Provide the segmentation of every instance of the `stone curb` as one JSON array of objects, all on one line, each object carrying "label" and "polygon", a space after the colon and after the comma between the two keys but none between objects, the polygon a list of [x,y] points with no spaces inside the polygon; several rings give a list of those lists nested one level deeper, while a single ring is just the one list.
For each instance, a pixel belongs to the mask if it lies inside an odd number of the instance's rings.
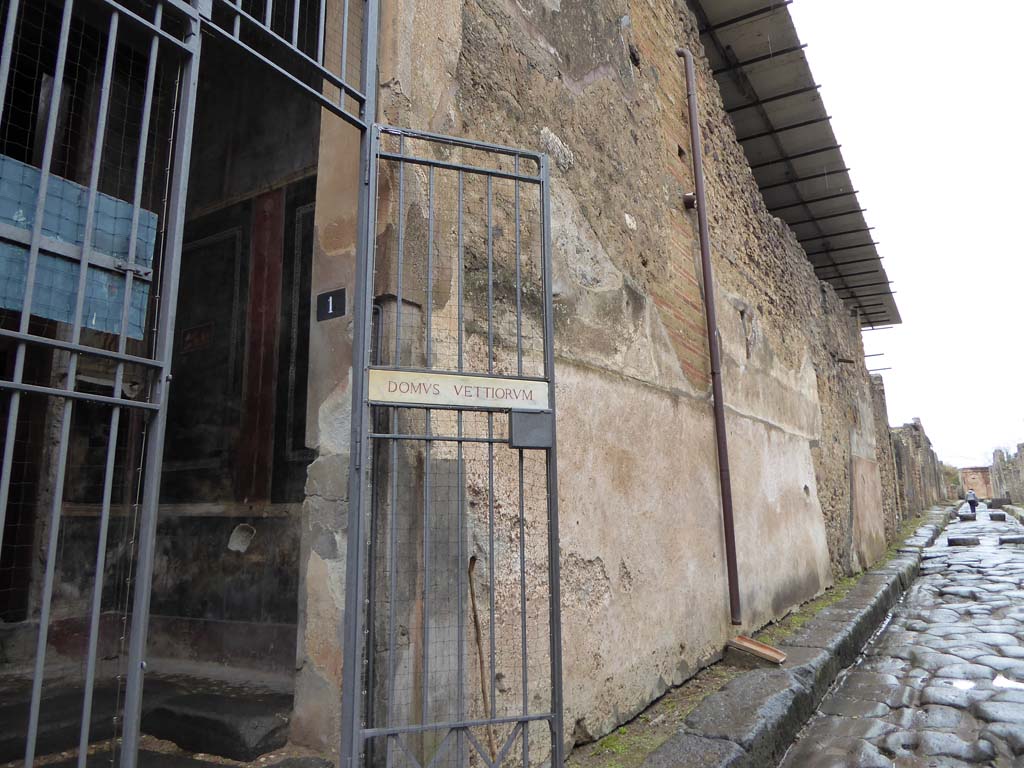
[{"label": "stone curb", "polygon": [[778,668],[758,669],[742,674],[705,699],[687,717],[682,728],[643,761],[643,768],[773,768],[817,707],[841,671],[852,664],[917,575],[923,549],[934,544],[949,519],[951,508],[932,508],[924,524],[897,550],[897,555],[878,568],[868,571],[843,599],[823,610],[781,646],[788,660]]}]

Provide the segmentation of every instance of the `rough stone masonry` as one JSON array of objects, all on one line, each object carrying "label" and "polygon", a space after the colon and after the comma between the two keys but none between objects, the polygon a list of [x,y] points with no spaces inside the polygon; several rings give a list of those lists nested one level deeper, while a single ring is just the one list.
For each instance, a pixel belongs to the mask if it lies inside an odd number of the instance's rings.
[{"label": "rough stone masonry", "polygon": [[[570,743],[599,738],[720,654],[730,629],[696,226],[682,199],[693,187],[683,80],[675,48],[685,44],[698,55],[700,100],[733,474],[744,629],[755,629],[827,588],[837,576],[862,570],[882,555],[900,517],[922,509],[940,493],[916,463],[935,459],[925,447],[897,462],[887,431],[883,392],[865,371],[859,327],[831,287],[817,280],[802,248],[787,227],[767,211],[702,54],[696,20],[684,3],[667,0],[396,0],[384,3],[381,33],[381,119],[393,124],[545,150],[553,159],[552,191],[565,675],[566,739]],[[338,480],[348,459],[348,373],[311,369],[309,428],[320,456],[310,469],[304,542],[294,739],[331,748],[336,743],[341,611],[346,490]],[[354,273],[352,194],[341,183],[356,165],[355,149],[326,123],[321,137],[314,280],[328,273],[344,284]],[[310,360],[351,363],[351,341],[313,332]],[[914,496],[894,510],[897,483],[914,476]]]}]

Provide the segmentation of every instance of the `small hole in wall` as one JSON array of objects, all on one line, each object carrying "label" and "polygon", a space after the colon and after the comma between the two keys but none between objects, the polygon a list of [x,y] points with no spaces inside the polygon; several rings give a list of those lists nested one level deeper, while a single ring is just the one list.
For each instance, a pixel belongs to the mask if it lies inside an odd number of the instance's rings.
[{"label": "small hole in wall", "polygon": [[803,491],[805,495],[809,497],[810,495],[810,491],[809,486],[805,484],[803,487]]},{"label": "small hole in wall", "polygon": [[684,160],[686,156],[686,152],[681,145],[677,145],[677,155],[680,160]]}]

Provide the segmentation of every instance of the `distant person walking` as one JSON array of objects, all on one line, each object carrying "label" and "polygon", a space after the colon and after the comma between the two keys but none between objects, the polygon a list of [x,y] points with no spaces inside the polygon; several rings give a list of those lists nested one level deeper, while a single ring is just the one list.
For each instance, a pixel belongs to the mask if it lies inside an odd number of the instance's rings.
[{"label": "distant person walking", "polygon": [[969,489],[967,493],[966,498],[967,502],[970,507],[971,514],[976,514],[976,509],[978,505],[978,498],[976,494],[973,489]]}]

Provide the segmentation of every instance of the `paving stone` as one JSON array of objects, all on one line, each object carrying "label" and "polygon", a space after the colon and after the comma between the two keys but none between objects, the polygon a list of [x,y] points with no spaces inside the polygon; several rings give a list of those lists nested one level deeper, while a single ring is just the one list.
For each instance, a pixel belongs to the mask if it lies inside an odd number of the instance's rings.
[{"label": "paving stone", "polygon": [[967,535],[954,536],[950,535],[947,539],[947,545],[951,547],[958,546],[972,547],[980,545],[980,539],[976,536],[965,536]]},{"label": "paving stone", "polygon": [[978,762],[989,760],[995,756],[995,750],[990,742],[981,740],[970,743],[965,741],[951,732],[925,731],[921,732],[918,746],[918,750],[923,754],[929,756],[946,756],[970,762]]},{"label": "paving stone", "polygon": [[960,709],[954,707],[938,705],[927,705],[914,712],[914,722],[916,727],[923,729],[939,729],[956,730],[964,716],[964,712]]},{"label": "paving stone", "polygon": [[822,713],[831,715],[856,718],[869,717],[881,717],[887,715],[890,711],[890,707],[880,702],[873,702],[842,695],[832,695],[819,707]]},{"label": "paving stone", "polygon": [[1004,723],[1019,724],[1024,728],[1024,704],[1002,701],[988,701],[979,703],[972,708],[977,716],[987,721]]},{"label": "paving stone", "polygon": [[961,663],[948,666],[941,669],[941,677],[956,680],[965,680],[992,679],[995,675],[994,670],[981,665],[969,663]]},{"label": "paving stone", "polygon": [[[858,667],[844,675],[822,702],[818,714],[782,763],[783,768],[874,765],[939,768],[975,765],[1024,767],[1024,690],[1011,687],[1024,679],[1024,547],[999,547],[999,537],[1019,536],[1024,544],[1024,530],[1016,520],[998,521],[983,513],[982,522],[958,522],[939,548],[924,549],[919,575],[895,610],[888,626],[865,650]],[[866,611],[873,611],[887,588],[883,579],[875,579],[856,596]],[[835,637],[820,627],[800,638],[802,643],[836,648]],[[848,723],[885,722],[885,731],[870,735],[850,729]],[[886,568],[882,578],[892,578],[898,569]],[[957,546],[962,537],[973,541],[971,547]],[[836,757],[838,750],[846,750],[846,761]],[[837,612],[827,618],[838,621],[842,616]]]},{"label": "paving stone", "polygon": [[1006,723],[998,723],[989,725],[982,733],[990,740],[1004,743],[1015,756],[1019,756],[1024,755],[1024,730],[1019,725]]},{"label": "paving stone", "polygon": [[922,691],[920,699],[921,703],[927,705],[939,705],[964,709],[970,706],[975,699],[968,690],[957,689],[951,686],[928,686]]},{"label": "paving stone", "polygon": [[913,754],[919,744],[919,737],[918,733],[908,730],[894,732],[887,735],[883,738],[881,744],[885,751],[897,757]]}]

